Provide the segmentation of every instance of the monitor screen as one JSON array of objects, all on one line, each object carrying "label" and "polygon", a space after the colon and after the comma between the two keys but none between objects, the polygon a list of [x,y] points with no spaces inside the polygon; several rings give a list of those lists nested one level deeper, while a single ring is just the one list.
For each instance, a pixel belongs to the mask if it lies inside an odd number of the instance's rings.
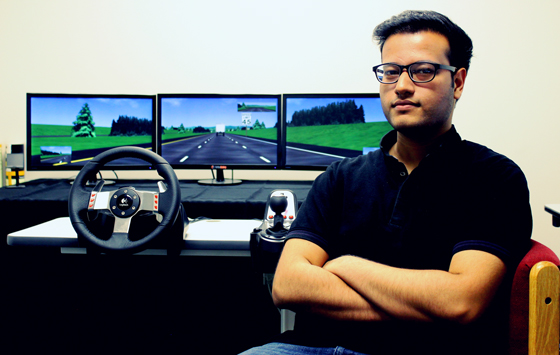
[{"label": "monitor screen", "polygon": [[158,115],[161,135],[160,154],[175,168],[206,168],[221,167],[221,169],[273,169],[278,167],[280,148],[279,141],[281,129],[281,95],[230,95],[208,94],[159,94],[158,99]]},{"label": "monitor screen", "polygon": [[[78,170],[94,157],[105,150],[121,146],[136,146],[156,151],[156,127],[155,112],[156,96],[134,95],[89,95],[67,94],[27,94],[27,170]],[[137,169],[150,168],[149,164],[141,160],[132,158],[122,158],[107,164],[108,169]]]},{"label": "monitor screen", "polygon": [[285,148],[285,158],[284,167],[288,169],[301,169],[322,170],[335,161],[348,157],[354,157],[378,149],[381,138],[392,129],[386,120],[381,107],[379,94],[284,94],[283,99],[283,120],[285,128],[283,136],[283,144]]}]

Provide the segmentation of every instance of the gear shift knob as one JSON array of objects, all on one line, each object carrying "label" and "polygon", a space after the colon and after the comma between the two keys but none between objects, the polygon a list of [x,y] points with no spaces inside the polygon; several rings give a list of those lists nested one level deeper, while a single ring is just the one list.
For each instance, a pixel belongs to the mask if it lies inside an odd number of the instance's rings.
[{"label": "gear shift knob", "polygon": [[284,196],[272,196],[270,199],[270,208],[274,211],[276,215],[281,215],[281,213],[285,211],[288,204],[287,198]]},{"label": "gear shift knob", "polygon": [[286,210],[288,203],[286,196],[272,196],[270,199],[269,205],[271,209],[275,214],[273,221],[273,227],[270,229],[274,232],[278,232],[284,229],[283,223],[284,225],[284,218],[281,214]]}]

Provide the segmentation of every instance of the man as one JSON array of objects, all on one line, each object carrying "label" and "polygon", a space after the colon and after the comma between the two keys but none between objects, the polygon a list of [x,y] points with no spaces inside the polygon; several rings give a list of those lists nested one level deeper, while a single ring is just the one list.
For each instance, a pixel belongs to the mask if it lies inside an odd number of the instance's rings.
[{"label": "man", "polygon": [[277,342],[253,349],[255,354],[340,354],[344,353],[393,354],[491,354],[507,353],[507,297],[516,265],[527,250],[532,228],[532,221],[526,180],[519,167],[507,158],[483,146],[462,140],[452,124],[453,110],[463,91],[472,52],[472,42],[465,32],[443,15],[433,12],[407,11],[378,25],[373,34],[380,44],[382,64],[373,68],[380,85],[381,102],[387,119],[394,129],[382,139],[380,150],[364,156],[335,163],[317,178],[291,229],[276,271],[273,289],[273,298],[276,306],[296,311],[295,330],[282,335]]}]

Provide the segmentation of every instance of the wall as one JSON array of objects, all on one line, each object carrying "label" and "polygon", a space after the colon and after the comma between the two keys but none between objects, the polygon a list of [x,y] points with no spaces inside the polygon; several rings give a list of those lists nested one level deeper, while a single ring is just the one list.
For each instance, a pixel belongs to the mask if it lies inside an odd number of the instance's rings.
[{"label": "wall", "polygon": [[[404,0],[397,2],[365,0],[334,1],[330,0],[239,1],[217,0],[196,1],[162,0],[90,0],[0,0],[0,144],[25,143],[25,93],[30,92],[42,93],[143,94],[170,93],[235,93],[378,92],[378,87],[370,68],[380,61],[378,50],[371,40],[371,31],[380,21],[405,9],[432,9],[446,14],[466,30],[474,41],[474,56],[465,91],[455,113],[454,122],[463,138],[479,142],[507,155],[519,164],[528,177],[534,218],[534,238],[547,244],[560,254],[560,231],[552,227],[550,214],[544,212],[544,204],[560,202],[560,166],[557,162],[557,154],[560,150],[560,121],[557,116],[559,71],[555,70],[560,56],[560,22],[557,18],[560,8],[558,0],[476,0],[457,2],[445,0]],[[236,177],[250,179],[314,179],[316,172],[236,172]],[[27,179],[46,177],[72,177],[75,173],[53,174],[28,172]],[[207,171],[180,172],[180,178],[210,177]]]}]

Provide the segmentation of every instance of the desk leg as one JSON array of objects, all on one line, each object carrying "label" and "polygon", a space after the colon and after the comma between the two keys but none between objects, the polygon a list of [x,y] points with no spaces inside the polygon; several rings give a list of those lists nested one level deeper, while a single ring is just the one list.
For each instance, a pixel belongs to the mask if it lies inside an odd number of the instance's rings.
[{"label": "desk leg", "polygon": [[288,330],[294,330],[295,312],[286,309],[282,309],[281,312],[281,331],[282,333]]},{"label": "desk leg", "polygon": [[[280,309],[281,321],[281,333],[282,333],[288,330],[293,330],[294,326],[295,318],[295,312],[285,309]],[[271,295],[272,293],[272,286],[273,282],[274,274],[270,273],[263,273],[263,284],[266,285]]]}]

